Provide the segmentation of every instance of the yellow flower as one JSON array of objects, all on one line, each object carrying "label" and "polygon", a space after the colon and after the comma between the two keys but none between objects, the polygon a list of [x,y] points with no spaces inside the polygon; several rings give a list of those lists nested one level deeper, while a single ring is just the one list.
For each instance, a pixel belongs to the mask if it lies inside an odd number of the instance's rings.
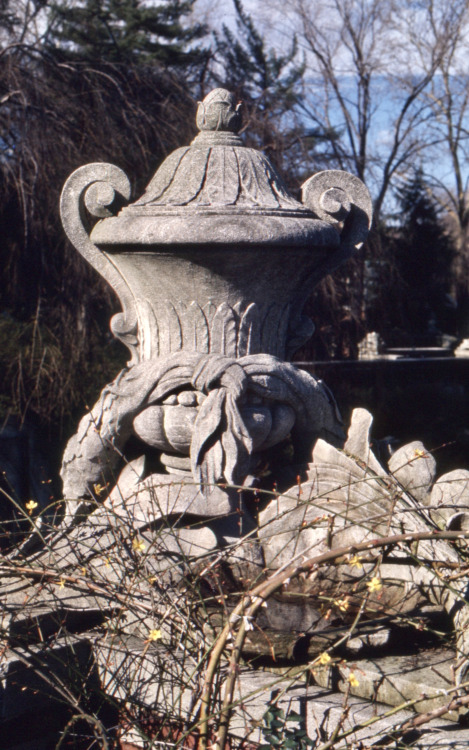
[{"label": "yellow flower", "polygon": [[330,656],[327,652],[322,652],[318,659],[318,663],[321,665],[326,666],[330,664],[332,660]]},{"label": "yellow flower", "polygon": [[340,611],[345,612],[348,610],[349,606],[349,601],[345,598],[343,599],[335,600],[334,603],[335,605]]},{"label": "yellow flower", "polygon": [[157,577],[153,575],[148,578],[148,582],[152,585],[156,583],[157,579]]},{"label": "yellow flower", "polygon": [[358,569],[362,569],[363,565],[361,561],[361,557],[359,555],[355,554],[354,556],[349,559],[349,565],[353,567],[357,567]]},{"label": "yellow flower", "polygon": [[58,584],[59,588],[64,588],[65,586],[65,580],[62,578],[61,578]]},{"label": "yellow flower", "polygon": [[98,497],[105,493],[107,488],[107,485],[103,485],[99,483],[97,483],[93,485],[93,489],[95,493]]},{"label": "yellow flower", "polygon": [[424,458],[428,457],[428,454],[424,451],[420,449],[416,449],[414,452],[414,457],[417,458]]},{"label": "yellow flower", "polygon": [[135,538],[132,543],[132,547],[134,551],[138,552],[142,552],[144,551],[146,547],[143,541],[137,538]]},{"label": "yellow flower", "polygon": [[356,676],[354,672],[350,672],[349,676],[348,677],[348,681],[351,687],[358,687],[360,683]]},{"label": "yellow flower", "polygon": [[31,499],[31,500],[26,503],[25,506],[28,511],[28,515],[32,515],[33,510],[38,507],[38,503]]},{"label": "yellow flower", "polygon": [[366,584],[370,593],[372,593],[380,591],[382,587],[382,583],[378,577],[374,577]]},{"label": "yellow flower", "polygon": [[110,568],[110,565],[111,561],[109,557],[106,557],[104,561],[104,564],[106,568]]},{"label": "yellow flower", "polygon": [[85,567],[81,567],[80,569],[82,574],[85,575],[86,575],[87,571]]},{"label": "yellow flower", "polygon": [[151,641],[156,641],[162,638],[162,633],[160,629],[151,629],[148,636],[148,641],[153,642]]},{"label": "yellow flower", "polygon": [[332,614],[332,610],[329,606],[329,608],[323,605],[320,610],[323,618],[327,621],[330,620]]}]

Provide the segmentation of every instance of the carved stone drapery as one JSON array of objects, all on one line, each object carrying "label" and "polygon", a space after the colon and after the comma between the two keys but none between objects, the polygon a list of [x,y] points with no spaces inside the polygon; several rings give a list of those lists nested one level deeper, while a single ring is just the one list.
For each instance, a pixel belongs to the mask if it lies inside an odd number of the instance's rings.
[{"label": "carved stone drapery", "polygon": [[[115,616],[117,636],[139,633],[144,657],[163,624],[170,648],[165,651],[163,673],[181,644],[181,591],[175,597],[174,622],[169,605],[174,588],[184,580],[184,594],[189,597],[194,574],[203,569],[204,586],[219,563],[245,596],[259,576],[317,552],[401,532],[433,532],[432,519],[460,530],[469,515],[461,510],[461,494],[468,507],[467,474],[447,475],[433,486],[430,508],[423,507],[434,479],[430,458],[421,445],[410,445],[393,455],[387,472],[373,455],[369,439],[370,415],[355,411],[346,445],[333,398],[323,384],[284,361],[313,328],[301,311],[312,285],[351,254],[366,236],[370,217],[370,197],[359,179],[342,172],[321,172],[304,183],[302,204],[291,197],[264,156],[244,147],[236,132],[240,110],[229,93],[217,89],[200,105],[197,119],[201,132],[192,145],[171,155],[150,183],[143,197],[129,206],[129,181],[118,168],[101,164],[84,166],[70,177],[62,196],[62,220],[72,242],[119,294],[123,311],[111,322],[114,333],[129,347],[133,358],[112,383],[106,385],[93,409],[82,419],[63,456],[64,496],[82,500],[71,520],[72,502],[59,532],[33,519],[34,531],[18,552],[18,579],[3,586],[4,612],[12,617],[10,631],[17,649],[25,622],[49,644],[78,624],[83,612],[105,619]],[[348,556],[337,566],[305,566],[300,579],[285,569],[283,582],[318,622],[327,600],[349,619],[345,638],[328,642],[352,647],[360,614],[405,613],[424,598],[445,607],[457,626],[458,676],[466,676],[469,634],[465,583],[456,549],[432,537],[419,542],[418,563],[415,545],[370,549],[365,559]],[[260,478],[271,470],[269,491],[280,475],[281,449],[267,462],[282,440],[286,449],[304,447],[303,463],[294,453],[281,483],[263,499],[258,526],[246,510],[248,495],[255,496]],[[268,620],[297,631],[296,645],[304,647],[304,619],[285,617],[285,603],[269,599]],[[181,709],[179,684],[177,701],[143,700],[140,667],[130,676],[141,706],[169,717],[166,707]],[[105,636],[114,684],[119,647],[108,629]],[[191,684],[200,678],[201,631],[196,632],[196,661],[190,662]],[[223,614],[235,625],[223,591]],[[160,670],[151,669],[161,695]],[[274,643],[259,631],[274,657]],[[265,602],[263,596],[250,596],[250,604]],[[225,582],[216,577],[216,596]],[[36,655],[29,650],[37,679]],[[28,571],[37,583],[26,586]],[[63,578],[54,581],[55,571],[63,571]],[[355,687],[349,679],[346,695]]]},{"label": "carved stone drapery", "polygon": [[[130,436],[137,436],[147,452],[156,452],[166,466],[191,469],[198,482],[242,482],[253,467],[250,457],[303,430],[305,441],[311,442],[320,435],[339,442],[341,431],[334,402],[324,387],[284,363],[313,332],[313,323],[302,315],[302,308],[315,283],[355,251],[367,236],[372,204],[365,186],[356,177],[340,171],[321,172],[303,185],[302,203],[291,196],[275,169],[261,152],[245,147],[237,132],[240,125],[239,107],[230,93],[218,88],[199,105],[197,122],[201,131],[191,144],[169,155],[150,182],[143,196],[129,205],[129,184],[125,175],[112,165],[92,164],[78,169],[68,180],[62,193],[61,212],[66,232],[79,251],[113,287],[122,301],[122,313],[114,318],[110,327],[133,354],[129,367],[103,392],[100,400],[66,450],[63,473],[67,493],[82,497],[101,475],[108,477]],[[201,358],[218,374],[209,389],[198,387],[194,369]],[[186,375],[163,392],[160,387],[166,367],[173,359]],[[111,429],[103,416],[107,409],[122,416],[125,429]],[[244,385],[238,393],[235,378],[221,384],[238,361]],[[101,445],[97,447],[86,423],[92,419],[97,427]],[[145,384],[153,372],[153,398],[149,400]],[[246,376],[247,361],[256,375]],[[129,382],[136,391],[127,399]],[[309,428],[301,413],[310,415]],[[290,395],[302,391],[300,401]]]}]

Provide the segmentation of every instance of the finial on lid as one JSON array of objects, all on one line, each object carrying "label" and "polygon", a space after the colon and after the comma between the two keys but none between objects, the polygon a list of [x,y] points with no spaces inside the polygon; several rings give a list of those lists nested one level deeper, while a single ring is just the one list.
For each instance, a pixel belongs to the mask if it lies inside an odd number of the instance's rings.
[{"label": "finial on lid", "polygon": [[196,122],[200,131],[226,131],[234,133],[238,132],[241,126],[241,110],[242,103],[236,101],[236,97],[230,92],[222,88],[216,88],[209,93],[199,104],[196,117]]}]

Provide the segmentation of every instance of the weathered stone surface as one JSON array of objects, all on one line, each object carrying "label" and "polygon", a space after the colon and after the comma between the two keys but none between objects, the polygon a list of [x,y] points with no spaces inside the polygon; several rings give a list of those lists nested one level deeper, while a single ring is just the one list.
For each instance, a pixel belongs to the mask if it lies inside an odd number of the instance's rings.
[{"label": "weathered stone surface", "polygon": [[[76,692],[69,693],[71,702],[78,695],[81,709],[96,709],[106,725],[106,706],[100,706],[100,696],[103,688],[114,705],[120,701],[153,710],[168,717],[194,719],[200,697],[200,687],[190,654],[159,642],[151,644],[141,638],[109,634],[102,638],[90,633],[79,638],[63,637],[53,649],[45,650],[43,644],[27,651],[4,652],[2,664],[3,701],[0,722],[4,750],[47,750],[57,740],[68,716],[60,714],[60,706],[67,703],[62,694],[64,684],[70,686],[70,676],[86,681],[75,685]],[[366,746],[385,737],[414,716],[409,709],[383,715],[390,709],[374,698],[373,702],[357,697],[357,693],[371,694],[373,690],[389,699],[392,705],[399,705],[423,692],[429,697],[416,705],[421,712],[447,702],[450,676],[448,653],[436,651],[413,663],[414,657],[384,658],[374,663],[356,661],[338,665],[340,687],[349,693],[345,715],[343,696],[321,686],[307,685],[293,673],[278,674],[241,668],[238,678],[235,697],[236,705],[230,725],[230,733],[239,738],[261,741],[265,714],[270,705],[279,707],[286,716],[295,712],[303,721],[290,723],[289,728],[304,726],[312,740],[326,742],[341,721],[342,731],[356,730],[333,746],[344,749],[352,742],[361,742]],[[469,743],[469,731],[444,718],[430,720],[409,736],[413,747],[427,750],[431,747],[461,750]],[[47,712],[52,704],[59,720],[46,736],[44,745],[41,736],[36,737],[36,746],[28,730],[39,731],[34,722],[35,713]],[[131,740],[143,748],[146,742],[135,730]],[[352,671],[359,684],[350,686],[348,678]],[[321,677],[315,669],[316,679],[327,682],[327,669]],[[223,678],[220,686],[223,693]]]},{"label": "weathered stone surface", "polygon": [[467,339],[463,339],[456,349],[454,351],[455,356],[458,357],[469,357],[469,339],[465,338]]},{"label": "weathered stone surface", "polygon": [[[454,685],[454,666],[455,652],[447,649],[423,650],[416,654],[401,656],[392,655],[353,661],[346,664],[341,663],[329,670],[321,669],[313,670],[313,677],[319,686],[328,688],[333,684],[343,692],[350,691],[353,695],[392,706],[401,706],[404,702],[418,700],[413,709],[422,714],[447,705],[451,697],[451,689]],[[458,712],[452,711],[443,718],[458,721]],[[355,676],[357,684],[351,684],[350,679],[351,672]]]},{"label": "weathered stone surface", "polygon": [[[371,220],[371,200],[365,185],[355,177],[342,171],[321,172],[304,183],[302,203],[293,198],[264,154],[245,147],[235,131],[239,123],[239,107],[231,93],[217,88],[200,104],[197,120],[202,130],[190,146],[179,149],[166,159],[139,200],[119,210],[128,198],[128,180],[112,165],[92,164],[75,171],[63,189],[61,209],[65,230],[79,251],[105,277],[121,297],[124,311],[114,322],[113,330],[132,351],[132,366],[105,389],[91,414],[85,418],[65,451],[63,473],[66,497],[93,497],[93,486],[110,483],[129,438],[135,433],[166,466],[166,453],[191,457],[193,478],[207,487],[221,481],[241,485],[250,471],[250,456],[282,442],[292,431],[295,445],[311,446],[317,437],[340,443],[340,421],[326,389],[277,359],[288,357],[312,333],[312,324],[301,312],[313,285],[362,245]],[[83,200],[91,216],[99,219],[88,236],[81,222],[80,205]]]},{"label": "weathered stone surface", "polygon": [[[173,444],[163,442],[168,437],[160,431],[164,420],[154,419],[152,445],[174,449],[175,440],[190,453],[192,474],[196,482],[202,483],[206,495],[211,493],[216,482],[224,481],[237,485],[242,484],[250,470],[250,460],[259,431],[256,425],[255,412],[264,423],[268,415],[268,431],[260,448],[268,447],[277,440],[283,438],[291,427],[293,438],[309,445],[319,436],[339,445],[343,439],[342,427],[334,400],[327,388],[306,373],[267,354],[260,354],[233,359],[224,355],[206,355],[193,352],[179,352],[166,357],[143,362],[122,371],[113,383],[106,386],[92,412],[81,420],[77,433],[69,442],[64,455],[62,473],[66,498],[96,496],[96,488],[111,484],[128,440],[132,435],[136,418],[149,407],[162,402],[175,391],[192,389],[206,396],[193,416],[184,423],[174,424]],[[162,408],[194,412],[195,407],[166,405]],[[151,415],[145,424],[145,435],[150,433]],[[255,426],[253,435],[249,432],[248,424]],[[246,406],[248,419],[245,423]],[[261,410],[259,399],[264,406]]]},{"label": "weathered stone surface", "polygon": [[[345,452],[351,456],[360,459],[368,468],[374,474],[378,477],[385,477],[386,473],[380,463],[376,458],[371,448],[370,439],[370,435],[373,421],[373,417],[366,409],[360,408],[355,408],[352,413],[350,425],[344,447]],[[314,466],[309,469],[314,473]]]},{"label": "weathered stone surface", "polygon": [[[399,706],[423,693],[437,697],[424,699],[415,707],[422,713],[445,704],[450,699],[445,691],[450,687],[450,656],[445,650],[425,655],[424,665],[412,661],[412,657],[387,657],[375,662],[355,662],[339,666],[341,689],[352,692],[347,701],[350,710],[344,721],[344,730],[365,724],[369,725],[357,729],[347,741],[376,741],[415,715],[411,710],[402,710],[385,718],[381,718],[389,708],[379,700],[382,695],[389,699],[388,706]],[[166,648],[158,645],[146,649],[140,640],[133,638],[122,641],[113,638],[96,643],[97,662],[102,683],[108,684],[111,694],[129,696],[147,706],[157,707],[171,715],[175,709],[191,718],[196,710],[199,694],[197,680],[191,684],[185,679],[187,667],[184,654],[178,659],[170,658]],[[248,738],[252,741],[262,741],[260,728],[270,700],[287,714],[291,712],[302,716],[310,738],[324,742],[332,733],[343,709],[343,696],[328,689],[327,670],[323,670],[322,685],[307,685],[292,672],[291,676],[241,668],[237,683],[236,694],[236,707],[230,725],[230,732],[240,738]],[[427,748],[425,737],[441,743],[447,738],[460,743],[469,742],[469,730],[459,728],[445,717],[427,722],[413,738],[420,736],[418,747]],[[354,687],[347,687],[349,674],[353,670],[360,684]],[[154,674],[160,675],[160,679],[155,682]],[[321,680],[318,668],[315,676]],[[378,698],[373,693],[379,690]]]},{"label": "weathered stone surface", "polygon": [[358,359],[363,360],[370,360],[375,359],[381,355],[384,348],[384,343],[380,335],[376,332],[369,332],[358,344]]},{"label": "weathered stone surface", "polygon": [[[434,527],[424,507],[391,475],[387,474],[370,451],[368,441],[355,431],[370,426],[372,421],[361,411],[353,417],[351,430],[343,453],[320,439],[316,442],[308,472],[309,480],[270,502],[260,514],[259,536],[263,545],[267,565],[274,569],[290,564],[294,559],[311,558],[330,549],[353,545],[365,541],[400,533],[424,531]],[[310,599],[325,597],[331,613],[356,612],[360,607],[369,612],[395,613],[409,611],[422,602],[423,593],[431,603],[443,605],[448,613],[454,615],[458,636],[458,650],[464,661],[469,653],[467,622],[469,615],[467,608],[457,603],[465,596],[466,581],[459,576],[450,587],[432,568],[434,561],[456,565],[460,559],[455,549],[448,544],[433,539],[418,542],[407,565],[402,563],[405,549],[394,548],[378,566],[379,549],[367,555],[377,562],[355,563],[352,558],[344,564],[323,566],[300,588]],[[423,448],[411,446],[410,457],[424,462],[426,482],[430,483],[432,462],[426,460]],[[378,576],[379,584],[374,594],[367,587],[371,576]],[[407,472],[409,450],[399,456],[396,473],[404,461]],[[417,474],[409,470],[406,474],[407,484],[411,486]],[[361,454],[355,458],[345,451]],[[417,481],[422,490],[420,477]]]},{"label": "weathered stone surface", "polygon": [[152,474],[143,479],[135,470],[135,462],[130,462],[123,469],[114,488],[103,505],[122,519],[131,517],[137,525],[149,524],[167,517],[188,514],[195,517],[208,518],[227,515],[237,507],[239,500],[235,493],[214,486],[208,498],[201,491],[190,475]]},{"label": "weathered stone surface", "polygon": [[80,693],[86,690],[86,683],[90,677],[95,691],[98,686],[96,673],[93,669],[93,657],[91,643],[86,639],[72,638],[68,644],[65,638],[54,647],[46,651],[43,647],[33,647],[31,651],[20,649],[8,652],[4,655],[0,664],[3,692],[1,710],[2,721],[18,719],[34,710],[43,710],[50,705],[51,700],[58,702],[65,697],[62,692],[65,683],[69,691]]},{"label": "weathered stone surface", "polygon": [[[17,575],[12,574],[2,582],[2,614],[10,635],[21,634],[24,639],[32,635],[40,622],[44,632],[59,632],[62,623],[66,622],[69,630],[81,630],[88,617],[88,628],[128,609],[126,626],[130,632],[148,633],[149,626],[140,608],[125,607],[125,596],[138,595],[138,601],[144,601],[144,611],[151,612],[151,604],[166,606],[162,592],[175,586],[195,567],[199,558],[203,559],[218,546],[218,539],[208,526],[186,528],[187,523],[178,525],[165,522],[155,525],[145,513],[133,515],[133,504],[120,514],[113,510],[109,501],[98,509],[84,522],[70,529],[66,525],[50,538],[46,549],[37,551],[27,562],[28,571],[35,569],[38,575],[21,575],[21,561],[17,561]],[[156,603],[153,588],[156,582],[160,588]]]},{"label": "weathered stone surface", "polygon": [[199,692],[198,676],[193,671],[193,662],[189,654],[182,649],[177,649],[159,644],[148,644],[142,637],[110,635],[104,639],[94,641],[94,651],[101,682],[106,687],[108,694],[117,700],[124,701],[154,709],[160,715],[165,715],[177,718],[184,716],[189,720],[193,717],[191,710],[195,705]]},{"label": "weathered stone surface", "polygon": [[[280,602],[270,598],[267,608],[257,616],[255,629],[247,632],[242,650],[242,656],[255,661],[255,657],[268,657],[271,662],[287,660],[293,665],[299,665],[334,647],[342,638],[342,645],[338,652],[349,657],[369,653],[371,649],[384,648],[390,641],[390,628],[383,625],[363,622],[357,628],[353,637],[348,639],[349,629],[345,627],[331,627],[327,629],[320,629],[325,623],[319,623],[320,617],[313,607],[296,607],[289,602]],[[205,629],[208,634],[219,634],[227,619],[220,610],[208,611],[208,619]]]},{"label": "weathered stone surface", "polygon": [[[102,699],[102,686],[100,682],[91,640],[87,638],[76,638],[70,636],[59,639],[44,649],[44,644],[36,645],[30,644],[27,648],[3,649],[0,659],[0,733],[2,750],[49,750],[56,747],[69,720],[78,713],[95,715],[102,723],[103,731],[112,737],[117,715],[111,704]],[[73,725],[76,732],[93,737],[93,727],[84,723]]]},{"label": "weathered stone surface", "polygon": [[[108,634],[93,645],[103,684],[110,695],[189,717],[197,706],[201,660],[208,645],[200,630],[193,634],[181,614],[175,587],[201,567],[215,576],[203,580],[213,596],[225,601],[222,574],[228,569],[233,580],[249,586],[263,574],[264,562],[273,570],[299,557],[397,532],[426,530],[432,522],[421,506],[435,477],[421,447],[409,446],[391,464],[391,475],[379,464],[369,446],[370,415],[357,410],[345,445],[337,408],[327,388],[285,361],[313,330],[301,312],[313,285],[354,252],[368,233],[371,211],[369,192],[356,177],[339,171],[318,173],[304,184],[302,204],[291,196],[263,154],[245,147],[238,136],[239,110],[232,95],[218,89],[202,102],[197,117],[201,131],[193,143],[171,154],[150,182],[143,197],[127,206],[130,195],[128,178],[113,165],[92,164],[75,171],[64,188],[61,206],[64,228],[77,249],[113,287],[122,301],[122,313],[114,318],[111,329],[131,350],[132,362],[103,391],[93,410],[81,422],[64,455],[63,476],[67,507],[63,527],[50,533],[42,550],[25,549],[16,561],[33,567],[23,576],[20,569],[5,588],[3,610],[11,632],[29,637],[35,625],[56,636],[62,626],[83,629],[79,616],[84,610],[108,624]],[[431,539],[410,550],[420,565],[409,564],[408,548],[396,549],[382,561],[377,550],[365,562],[346,560],[344,565],[324,567],[299,585],[308,602],[293,624],[306,629],[323,626],[330,614],[319,612],[319,601],[348,615],[407,612],[426,597],[453,614],[459,633],[457,647],[463,663],[468,651],[467,608],[461,605],[466,582],[457,578],[449,588],[432,563],[459,563],[456,549]],[[260,514],[259,545],[254,537],[255,525],[244,504],[242,483],[255,486],[254,472],[263,452],[289,437],[293,450],[292,465],[302,463],[306,451],[316,443],[305,481],[272,501]],[[240,709],[235,711],[238,736],[260,736],[257,723],[265,711],[265,677],[251,674],[240,679]],[[294,699],[307,720],[304,686],[295,686]],[[82,223],[84,206],[97,222],[89,233]],[[253,682],[263,689],[262,698],[250,702]],[[282,619],[282,605],[266,617]],[[190,642],[180,648],[181,627]],[[136,444],[144,455],[132,461]],[[379,584],[369,588],[372,575]],[[248,532],[249,544],[240,540]]]},{"label": "weathered stone surface", "polygon": [[423,444],[419,441],[414,441],[400,448],[393,454],[388,462],[389,470],[394,477],[404,488],[408,492],[420,502],[427,505],[430,501],[430,492],[436,477],[436,462],[434,457],[428,452]]},{"label": "weathered stone surface", "polygon": [[[412,718],[412,713],[404,710],[395,712],[388,717],[383,716],[390,710],[382,704],[351,697],[348,702],[349,710],[344,717],[343,697],[336,693],[322,692],[320,688],[309,689],[307,707],[308,734],[315,740],[324,742],[325,738],[330,737],[340,721],[343,721],[343,731],[349,731],[356,727],[344,740],[337,742],[334,746],[334,750],[349,750],[356,743],[361,743],[364,748],[384,740],[397,727]],[[460,728],[444,719],[433,719],[417,730],[412,730],[407,733],[402,746],[410,746],[419,750],[465,750],[469,741],[469,730]],[[391,740],[389,747],[396,747],[396,741]]]},{"label": "weathered stone surface", "polygon": [[464,515],[469,509],[469,471],[460,469],[448,473],[438,478],[433,487],[431,493],[429,505],[430,510],[433,520],[440,526],[450,528],[457,530],[463,528],[463,524],[465,525],[464,530],[467,530],[467,522]]}]

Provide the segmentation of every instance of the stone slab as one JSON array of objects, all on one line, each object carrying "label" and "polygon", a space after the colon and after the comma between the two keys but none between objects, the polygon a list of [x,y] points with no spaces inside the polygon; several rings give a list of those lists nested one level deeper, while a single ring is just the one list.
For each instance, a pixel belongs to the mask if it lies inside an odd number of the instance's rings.
[{"label": "stone slab", "polygon": [[[68,681],[67,658],[75,674],[87,673],[98,689],[117,701],[126,699],[159,712],[168,712],[176,716],[194,717],[199,695],[198,665],[189,656],[162,642],[152,643],[136,637],[120,638],[89,633],[87,638],[63,640],[48,652],[38,645],[35,654],[11,652],[5,656],[3,664],[1,729],[8,726],[27,727],[30,718],[50,710],[52,696],[41,676],[24,661],[39,659],[44,669],[49,668],[49,676],[55,674],[59,663],[58,679]],[[294,670],[280,674],[241,667],[234,695],[234,711],[230,727],[233,736],[255,742],[263,741],[262,728],[269,704],[275,703],[287,716],[291,711],[301,717],[301,721],[289,723],[289,728],[305,728],[313,741],[319,746],[327,741],[338,725],[345,736],[337,739],[333,750],[346,750],[355,747],[369,748],[373,743],[377,748],[386,736],[415,715],[411,710],[394,710],[380,702],[310,684]],[[419,664],[414,664],[415,657],[385,657],[379,661],[379,669],[403,703],[410,683],[414,692],[420,690],[427,679],[448,686],[452,653],[441,651],[421,653]],[[462,750],[469,747],[469,729],[439,717],[408,733],[405,740],[418,750]],[[352,669],[362,685],[371,680],[378,666],[370,661],[359,660],[339,667],[339,688]],[[19,736],[1,747],[7,750],[32,750],[31,737],[26,733],[23,739]],[[146,743],[133,731],[132,738],[124,738],[143,749]],[[222,698],[225,663],[222,667],[217,687],[218,695]],[[394,739],[387,747],[396,747]],[[47,747],[38,743],[37,750]],[[448,699],[443,693],[440,700]]]},{"label": "stone slab", "polygon": [[[343,731],[347,732],[357,726],[356,730],[334,744],[334,750],[349,750],[357,747],[368,748],[375,743],[378,748],[392,730],[416,714],[406,710],[401,710],[391,714],[389,707],[352,696],[347,701],[349,711],[343,722]],[[345,704],[343,695],[315,688],[308,688],[308,698],[306,703],[308,735],[314,740],[325,742],[341,721]],[[469,745],[469,729],[460,727],[456,724],[440,718],[431,721],[421,727],[419,731],[413,730],[407,733],[404,747],[411,747],[417,750],[466,750]],[[395,750],[396,743],[392,742],[385,746]]]},{"label": "stone slab", "polygon": [[[336,685],[345,689],[348,674],[353,670],[366,693],[375,687],[379,669],[384,687],[376,693],[394,700],[394,705],[400,705],[424,688],[430,694],[427,679],[446,687],[436,688],[442,691],[435,699],[427,698],[416,707],[424,712],[449,700],[443,691],[450,686],[450,670],[453,653],[441,650],[421,654],[421,664],[414,666],[413,661],[416,657],[385,657],[375,662],[361,660],[340,667],[341,679],[335,681],[334,688],[309,685],[298,674],[298,667],[277,673],[242,667],[234,694],[234,711],[230,725],[231,735],[257,743],[262,741],[261,726],[270,701],[274,701],[285,714],[293,712],[303,717],[303,724],[311,738],[319,744],[326,741],[340,721],[345,704],[349,707],[347,715],[343,718],[343,731],[356,730],[334,746],[335,750],[350,748],[352,742],[376,742],[416,714],[410,710],[396,710],[378,701],[357,695],[358,687],[349,689],[347,698],[336,689]],[[197,697],[197,681],[194,674],[192,689],[182,688],[190,672],[190,665],[182,656],[178,666],[177,660],[168,661],[168,650],[163,646],[145,647],[141,639],[132,638],[122,643],[121,652],[114,650],[111,662],[106,654],[109,643],[96,644],[101,681],[116,698],[123,697],[129,688],[132,697],[147,706],[164,711],[176,710],[187,716],[193,713]],[[430,721],[418,730],[412,730],[413,747],[423,750],[431,748],[459,750],[469,747],[469,729],[461,728],[454,720],[457,716],[452,714],[453,722],[446,717]],[[177,679],[172,685],[167,684],[170,673]],[[131,740],[139,748],[138,738],[134,731]],[[218,687],[223,693],[223,682]]]},{"label": "stone slab", "polygon": [[[370,700],[376,700],[391,706],[399,706],[410,700],[421,699],[415,706],[415,710],[421,714],[444,706],[449,701],[448,692],[454,684],[453,666],[455,662],[455,653],[448,649],[433,649],[402,656],[391,655],[339,664],[331,669],[318,669],[313,671],[313,678],[320,687],[329,688],[333,685],[343,692],[350,691],[353,695]],[[458,721],[457,714],[453,712],[445,717],[453,721]],[[349,677],[352,672],[355,676],[357,685],[350,684]]]}]

